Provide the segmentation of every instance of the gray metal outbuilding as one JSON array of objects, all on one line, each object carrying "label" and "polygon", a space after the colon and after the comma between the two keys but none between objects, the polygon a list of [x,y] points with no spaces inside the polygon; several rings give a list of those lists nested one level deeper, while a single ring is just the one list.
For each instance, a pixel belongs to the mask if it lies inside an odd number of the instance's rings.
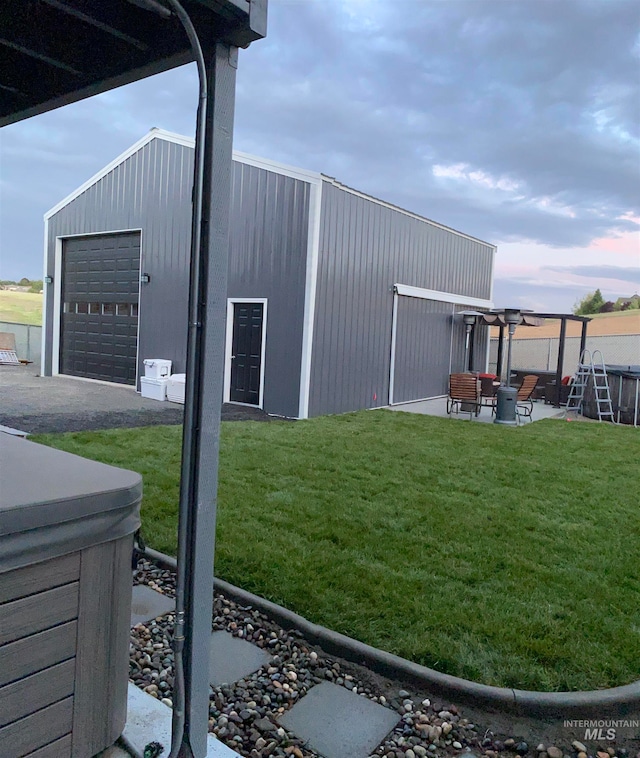
[{"label": "gray metal outbuilding", "polygon": [[[464,327],[458,310],[492,308],[494,246],[352,189],[329,177],[234,151],[232,187],[224,401],[257,405],[272,414],[301,418],[446,395],[448,373],[464,369]],[[64,374],[137,386],[145,358],[171,358],[174,372],[185,371],[193,140],[155,129],[46,214],[44,275],[54,281],[45,291],[42,373]],[[485,368],[487,335],[478,331],[473,350],[475,368]]]}]

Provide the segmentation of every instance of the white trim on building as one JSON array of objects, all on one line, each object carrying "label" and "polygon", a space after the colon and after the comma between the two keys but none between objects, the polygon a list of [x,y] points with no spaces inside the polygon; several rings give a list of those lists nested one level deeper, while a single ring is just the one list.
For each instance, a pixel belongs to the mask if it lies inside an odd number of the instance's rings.
[{"label": "white trim on building", "polygon": [[397,294],[412,297],[475,307],[481,307],[489,309],[493,308],[493,302],[489,300],[461,295],[453,293],[438,291],[397,283],[394,286],[394,290]]},{"label": "white trim on building", "polygon": [[390,358],[389,393],[388,404],[392,405],[394,401],[395,375],[396,342],[397,340],[397,322],[398,300],[398,292],[394,287],[393,296],[392,321],[391,337]]},{"label": "white trim on building", "polygon": [[311,370],[316,306],[321,224],[322,192],[322,182],[311,184],[310,193],[308,237],[307,244],[306,275],[302,343],[299,407],[299,418],[304,419],[308,418],[311,380]]},{"label": "white trim on building", "polygon": [[[44,375],[47,342],[46,335],[46,321],[48,309],[48,304],[49,292],[51,288],[56,286],[56,279],[53,273],[52,275],[48,268],[48,218],[44,226],[44,244],[43,267],[43,298],[42,317],[41,340],[40,367],[40,374]],[[46,282],[46,277],[52,276],[53,282],[49,284]]]}]

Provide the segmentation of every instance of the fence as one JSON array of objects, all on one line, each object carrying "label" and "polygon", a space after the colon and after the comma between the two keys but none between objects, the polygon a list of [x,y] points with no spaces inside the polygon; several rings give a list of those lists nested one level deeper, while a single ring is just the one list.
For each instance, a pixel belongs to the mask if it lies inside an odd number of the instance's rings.
[{"label": "fence", "polygon": [[[512,369],[534,369],[555,371],[557,365],[559,337],[550,338],[514,339],[512,345]],[[640,365],[640,334],[633,335],[614,335],[587,337],[586,348],[592,351],[600,350],[607,365]],[[565,352],[562,371],[562,375],[574,375],[579,359],[580,337],[567,337],[565,344]],[[497,356],[498,338],[492,338],[490,343],[489,370],[495,372],[497,364]],[[505,350],[503,360],[503,369],[506,364],[506,345],[507,341],[505,336]]]},{"label": "fence", "polygon": [[41,350],[41,343],[42,327],[33,325],[5,322],[0,322],[0,332],[5,332],[14,333],[16,342],[16,351],[19,359],[25,359],[31,361],[35,364],[36,369],[40,370]]}]

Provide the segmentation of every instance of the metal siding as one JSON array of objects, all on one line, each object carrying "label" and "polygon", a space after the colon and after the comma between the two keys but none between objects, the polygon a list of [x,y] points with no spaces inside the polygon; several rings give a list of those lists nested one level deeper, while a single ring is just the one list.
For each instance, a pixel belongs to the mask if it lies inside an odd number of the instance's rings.
[{"label": "metal siding", "polygon": [[[137,374],[141,374],[141,361],[148,357],[169,358],[175,363],[175,371],[184,370],[190,233],[190,203],[193,150],[156,138],[62,209],[49,220],[48,247],[48,269],[53,270],[56,237],[72,235],[135,229],[142,229],[141,271],[150,275],[151,283],[141,285],[140,297],[139,362]],[[171,161],[183,171],[182,182],[172,182],[162,167]],[[51,345],[52,333],[53,297],[48,301],[47,324],[47,342]],[[51,356],[48,350],[46,371],[51,372]]]},{"label": "metal siding", "polygon": [[399,296],[398,301],[394,377],[394,403],[403,402],[439,396],[446,394],[450,363],[450,351],[453,322],[453,304],[416,298]]},{"label": "metal siding", "polygon": [[[143,374],[141,360],[152,357],[172,359],[174,372],[185,371],[186,350],[193,149],[158,138],[148,143],[48,220],[48,271],[54,271],[55,237],[142,228],[141,272],[151,275],[150,283],[141,285],[138,372]],[[309,205],[309,183],[233,161],[230,250],[229,297],[268,297],[264,406],[266,411],[296,417],[298,409]],[[47,298],[47,360],[42,372],[51,373],[51,349],[53,330],[53,300]]]},{"label": "metal siding", "polygon": [[393,296],[392,289],[394,282],[485,299],[490,299],[494,248],[488,244],[468,238],[354,194],[325,181],[323,185],[320,247],[310,395],[310,416],[386,405],[388,399]]},{"label": "metal siding", "polygon": [[[465,353],[466,329],[462,316],[458,316],[453,318],[451,341],[450,373],[458,373],[466,370],[464,365]],[[463,306],[457,305],[450,307],[456,312],[467,309]],[[478,360],[477,343],[474,349],[474,364],[477,364]]]},{"label": "metal siding", "polygon": [[475,328],[474,349],[473,370],[481,372],[485,372],[487,369],[487,349],[489,337],[489,328],[480,326]]},{"label": "metal siding", "polygon": [[263,407],[267,412],[293,417],[298,416],[306,271],[306,255],[309,215],[310,185],[305,182],[241,163],[234,163],[232,186],[232,211],[230,241],[229,298],[268,298],[265,326],[266,334]]}]

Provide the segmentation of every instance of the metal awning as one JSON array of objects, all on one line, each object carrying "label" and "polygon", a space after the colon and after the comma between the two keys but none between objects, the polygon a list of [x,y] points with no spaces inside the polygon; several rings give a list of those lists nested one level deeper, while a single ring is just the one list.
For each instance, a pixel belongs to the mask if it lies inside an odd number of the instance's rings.
[{"label": "metal awning", "polygon": [[[187,37],[177,18],[167,19],[136,4],[136,0],[110,0],[106,2],[86,0],[0,0],[0,127],[190,62],[193,56]],[[243,48],[266,35],[267,0],[181,0],[202,40],[216,41]]]},{"label": "metal awning", "polygon": [[[492,313],[490,312],[481,314],[480,321],[495,326],[505,326],[506,322],[503,313]],[[523,325],[537,327],[544,325],[544,318],[528,313],[522,313],[518,326]]]}]

